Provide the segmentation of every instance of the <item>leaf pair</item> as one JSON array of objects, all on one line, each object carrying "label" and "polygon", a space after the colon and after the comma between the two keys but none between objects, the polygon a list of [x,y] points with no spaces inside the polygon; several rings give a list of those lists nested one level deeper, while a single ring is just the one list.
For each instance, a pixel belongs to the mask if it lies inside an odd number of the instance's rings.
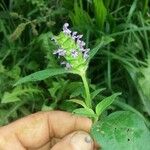
[{"label": "leaf pair", "polygon": [[84,108],[79,108],[74,110],[73,113],[88,117],[94,118],[94,120],[97,120],[102,113],[104,111],[113,103],[117,96],[118,96],[122,93],[116,93],[112,95],[103,99],[102,101],[98,103],[95,109],[95,112],[91,109],[87,107],[85,103],[81,100],[74,99],[70,100],[70,101],[78,104],[82,106]]}]

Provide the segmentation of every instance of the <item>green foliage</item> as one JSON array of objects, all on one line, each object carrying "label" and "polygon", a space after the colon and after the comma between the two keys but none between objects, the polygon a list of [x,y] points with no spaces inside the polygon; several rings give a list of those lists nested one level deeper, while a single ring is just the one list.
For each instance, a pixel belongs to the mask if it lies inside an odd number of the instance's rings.
[{"label": "green foliage", "polygon": [[[2,0],[0,3],[0,92],[0,125],[8,124],[14,120],[38,111],[48,111],[58,109],[89,117],[96,121],[100,118],[100,134],[94,128],[99,128],[95,125],[92,133],[98,141],[106,150],[113,149],[113,145],[117,149],[129,149],[136,144],[138,149],[149,149],[148,145],[149,132],[146,128],[143,122],[143,120],[150,129],[150,80],[149,76],[150,72],[150,37],[150,20],[149,18],[150,14],[149,1],[128,0],[78,0],[69,1],[67,0],[58,1],[50,0],[25,0],[6,1]],[[59,35],[62,26],[65,22],[69,22],[74,31],[77,31],[83,35],[84,40],[90,49],[90,56],[88,60],[88,70],[83,75],[77,71],[73,74],[61,68],[53,52],[57,46],[49,39],[53,35]],[[118,101],[113,101],[119,91],[122,95],[117,97]],[[125,110],[131,112],[117,112],[120,110]],[[108,144],[108,141],[112,142],[110,138],[113,140],[113,144]],[[124,129],[129,128],[129,134]],[[30,81],[39,81],[37,82],[29,82]],[[133,136],[131,133],[133,130]]]},{"label": "green foliage", "polygon": [[19,24],[15,31],[10,35],[10,39],[13,41],[14,41],[19,38],[22,33],[25,29],[25,28],[28,23],[23,23]]},{"label": "green foliage", "polygon": [[96,112],[97,116],[100,116],[103,111],[109,106],[111,105],[117,96],[121,94],[122,93],[116,93],[104,99],[100,102],[97,104],[96,108]]},{"label": "green foliage", "polygon": [[26,82],[33,81],[38,81],[46,79],[46,78],[61,74],[68,73],[70,72],[66,70],[61,68],[57,68],[53,69],[55,68],[51,68],[49,69],[48,69],[36,72],[23,78],[18,81],[17,82],[15,85],[15,86]]},{"label": "green foliage", "polygon": [[10,92],[12,93],[6,92],[5,92],[1,101],[2,105],[4,103],[8,103],[12,102],[21,101],[21,100],[20,96],[24,95],[27,96],[25,95],[41,92],[39,90],[32,88],[24,88],[24,89],[20,87],[17,87],[13,89],[14,90]]},{"label": "green foliage", "polygon": [[[100,41],[99,39],[99,44],[90,51],[90,58],[88,59],[92,59],[97,53],[99,49],[105,46],[114,41],[114,39],[110,37],[106,36],[104,37],[102,37]],[[97,42],[98,42],[98,41],[97,40]]]},{"label": "green foliage", "polygon": [[73,113],[78,114],[78,115],[87,117],[96,118],[97,117],[93,110],[88,108],[77,108],[79,109],[75,109],[73,112]]},{"label": "green foliage", "polygon": [[140,70],[141,75],[142,74],[140,78],[139,76],[139,83],[142,89],[144,95],[148,98],[150,97],[150,85],[149,87],[150,83],[150,75],[149,77],[150,73],[150,57],[148,57],[147,62],[147,66],[145,67],[141,67]]},{"label": "green foliage", "polygon": [[97,25],[99,28],[99,30],[102,30],[105,22],[106,21],[107,11],[106,7],[104,5],[103,0],[93,0],[94,10],[96,21]]},{"label": "green foliage", "polygon": [[127,150],[131,150],[135,149],[140,150],[149,150],[150,148],[149,142],[150,136],[150,132],[146,126],[145,127],[144,121],[135,114],[127,111],[120,111],[113,113],[107,117],[102,121],[100,121],[93,125],[91,132],[91,133],[96,140],[100,145],[102,150],[121,150],[119,149]]},{"label": "green foliage", "polygon": [[91,28],[93,25],[92,20],[87,12],[83,10],[82,6],[79,6],[78,2],[77,4],[77,0],[74,4],[74,12],[70,12],[70,17],[72,22],[74,26],[78,26],[82,29],[80,30],[84,32],[87,30],[91,29]]}]

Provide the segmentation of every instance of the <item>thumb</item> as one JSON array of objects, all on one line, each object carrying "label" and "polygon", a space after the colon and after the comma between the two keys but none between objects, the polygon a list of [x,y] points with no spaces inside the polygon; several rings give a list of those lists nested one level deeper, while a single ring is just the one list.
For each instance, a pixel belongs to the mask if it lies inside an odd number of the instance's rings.
[{"label": "thumb", "polygon": [[94,144],[93,140],[92,139],[88,133],[81,131],[77,131],[75,132],[74,132],[70,134],[65,137],[59,142],[55,145],[54,146],[51,150],[62,150],[60,149],[67,150],[93,150]]}]

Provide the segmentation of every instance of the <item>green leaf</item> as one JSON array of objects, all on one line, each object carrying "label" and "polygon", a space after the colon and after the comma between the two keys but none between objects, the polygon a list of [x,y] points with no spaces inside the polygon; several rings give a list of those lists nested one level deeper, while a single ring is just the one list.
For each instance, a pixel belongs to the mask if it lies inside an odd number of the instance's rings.
[{"label": "green leaf", "polygon": [[87,108],[86,104],[81,100],[76,99],[73,99],[69,100],[69,101],[80,105],[84,107],[85,108]]},{"label": "green leaf", "polygon": [[108,97],[107,97],[101,101],[101,102],[97,104],[96,109],[96,114],[99,116],[106,108],[107,110],[107,107],[111,105],[117,96],[121,94],[122,93],[116,93],[112,95]]},{"label": "green leaf", "polygon": [[104,5],[103,0],[93,0],[94,8],[94,10],[96,22],[99,28],[99,30],[102,30],[104,25],[104,23],[106,19],[107,14],[107,10]]},{"label": "green leaf", "polygon": [[83,33],[86,32],[88,31],[86,30],[92,30],[93,24],[92,19],[88,13],[80,6],[79,7],[78,1],[75,1],[74,6],[74,11],[70,11],[70,15],[69,15],[71,20],[73,24],[73,26],[80,27],[80,29]]},{"label": "green leaf", "polygon": [[1,103],[8,103],[13,102],[20,101],[20,98],[18,97],[18,93],[13,93],[5,92],[3,97],[1,101]]},{"label": "green leaf", "polygon": [[100,146],[102,150],[149,150],[150,148],[150,143],[149,145],[150,137],[150,132],[144,123],[144,121],[137,115],[131,112],[125,111],[121,111],[113,113],[107,117],[102,121],[100,121],[93,125],[92,130],[91,128],[91,133],[93,137]]},{"label": "green leaf", "polygon": [[52,84],[51,88],[48,89],[49,92],[52,98],[56,98],[58,96],[56,96],[59,89],[61,89],[61,84],[58,82],[53,81]]},{"label": "green leaf", "polygon": [[103,36],[102,39],[101,39],[99,44],[94,48],[90,51],[90,55],[89,60],[93,58],[99,50],[101,48],[114,41],[114,39],[109,36]]},{"label": "green leaf", "polygon": [[93,110],[89,108],[77,108],[79,109],[75,109],[73,112],[73,113],[83,116],[95,118],[97,117]]},{"label": "green leaf", "polygon": [[102,88],[98,89],[91,93],[91,99],[93,99],[100,93],[105,90],[105,88]]},{"label": "green leaf", "polygon": [[82,85],[78,87],[70,94],[70,98],[79,97],[77,96],[84,97],[84,89]]},{"label": "green leaf", "polygon": [[32,81],[38,81],[43,80],[49,77],[51,77],[57,75],[64,74],[65,73],[69,73],[69,71],[61,68],[52,68],[48,69],[36,72],[25,77],[20,79],[14,86],[24,83]]},{"label": "green leaf", "polygon": [[36,93],[41,92],[37,89],[31,88],[27,88],[18,87],[14,88],[12,92],[5,92],[2,99],[1,103],[7,103],[19,101],[21,100],[20,96],[23,95],[27,95],[31,93]]}]

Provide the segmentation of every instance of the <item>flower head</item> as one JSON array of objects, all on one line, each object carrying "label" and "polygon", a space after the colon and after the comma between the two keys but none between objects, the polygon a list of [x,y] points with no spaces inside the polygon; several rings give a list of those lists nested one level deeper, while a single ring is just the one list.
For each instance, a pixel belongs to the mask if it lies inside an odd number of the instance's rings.
[{"label": "flower head", "polygon": [[58,50],[56,50],[52,53],[58,56],[59,59],[61,57],[65,60],[60,64],[65,65],[65,68],[68,69],[76,70],[77,71],[86,70],[88,65],[87,59],[89,56],[89,49],[85,48],[85,43],[82,39],[83,35],[78,35],[76,31],[74,32],[69,29],[69,24],[67,23],[66,22],[63,26],[63,30],[58,36],[54,36],[53,38],[54,42],[58,45]]},{"label": "flower head", "polygon": [[71,34],[71,30],[68,29],[69,25],[70,24],[66,23],[63,25],[63,32],[66,34],[70,35]]},{"label": "flower head", "polygon": [[59,49],[55,51],[54,50],[53,54],[58,54],[58,57],[63,56],[67,55],[66,54],[66,50],[63,49]]}]

